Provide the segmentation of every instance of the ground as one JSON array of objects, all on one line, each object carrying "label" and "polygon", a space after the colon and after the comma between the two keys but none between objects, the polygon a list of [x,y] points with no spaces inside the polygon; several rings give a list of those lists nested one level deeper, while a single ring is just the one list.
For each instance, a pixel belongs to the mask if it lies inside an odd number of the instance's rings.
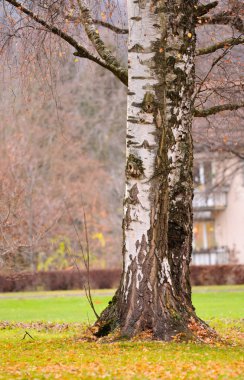
[{"label": "ground", "polygon": [[[116,341],[112,340],[84,341],[84,333],[87,325],[92,323],[94,319],[85,298],[80,296],[81,291],[69,292],[56,292],[18,293],[0,294],[0,352],[0,379],[82,379],[154,379],[243,379],[243,333],[244,285],[233,287],[202,287],[194,288],[193,299],[199,316],[206,320],[217,330],[224,340],[213,344],[147,342],[143,341]],[[111,297],[111,291],[95,291],[94,302],[98,312],[102,310]],[[26,330],[31,336],[25,335]]]}]

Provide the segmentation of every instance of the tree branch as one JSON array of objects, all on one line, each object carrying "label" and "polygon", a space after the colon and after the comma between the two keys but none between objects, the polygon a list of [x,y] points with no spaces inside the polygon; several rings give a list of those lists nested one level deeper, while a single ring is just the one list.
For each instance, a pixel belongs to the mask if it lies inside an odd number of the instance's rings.
[{"label": "tree branch", "polygon": [[220,25],[229,25],[236,29],[237,30],[242,33],[244,32],[244,25],[243,21],[240,16],[236,15],[238,14],[233,14],[233,11],[226,11],[211,16],[207,16],[198,18],[198,26],[207,25],[205,24]]},{"label": "tree branch", "polygon": [[236,110],[240,108],[244,107],[244,103],[235,104],[231,104],[227,103],[229,104],[218,105],[220,106],[214,106],[210,108],[201,110],[195,109],[193,111],[193,116],[196,117],[205,117],[213,115],[223,111],[230,110]]},{"label": "tree branch", "polygon": [[[107,22],[105,22],[101,20],[96,19],[92,19],[93,23],[97,25],[99,25],[108,29],[109,29],[114,32],[118,34],[128,34],[128,29],[126,29],[120,28]],[[79,23],[81,22],[81,18],[80,17],[76,17],[68,15],[64,15],[65,19],[69,21]]]},{"label": "tree branch", "polygon": [[224,57],[228,54],[231,49],[231,47],[224,51],[215,59],[213,61],[208,71],[198,87],[195,92],[195,94],[192,100],[193,105],[195,101],[195,100],[197,96],[200,92],[204,84],[208,78],[210,74],[214,68],[219,62]]},{"label": "tree branch", "polygon": [[244,43],[244,37],[242,36],[235,38],[230,38],[212,45],[205,48],[198,49],[197,53],[195,54],[198,56],[209,54],[214,52],[222,48],[230,48],[230,46],[232,46],[242,44]]},{"label": "tree branch", "polygon": [[96,24],[109,29],[118,34],[128,34],[128,29],[126,29],[120,28],[111,24],[107,22],[105,22],[101,20],[99,20],[93,19],[94,24]]},{"label": "tree branch", "polygon": [[53,25],[51,25],[46,21],[41,18],[33,12],[25,7],[19,2],[15,0],[4,0],[28,16],[32,19],[46,28],[46,30],[58,36],[69,44],[77,50],[74,55],[91,60],[92,61],[112,72],[115,76],[121,80],[123,84],[127,85],[128,81],[128,77],[126,69],[123,70],[119,67],[115,66],[108,62],[103,62],[100,58],[95,56],[92,54],[75,40],[74,38]]},{"label": "tree branch", "polygon": [[4,0],[31,18],[35,21],[43,26],[49,31],[58,36],[67,42],[76,49],[79,50],[84,50],[84,54],[87,54],[89,57],[89,52],[84,48],[75,40],[71,36],[54,26],[49,24],[44,20],[37,15],[36,14],[25,7],[19,2],[15,0]]},{"label": "tree branch", "polygon": [[[102,61],[101,59],[94,56],[90,55],[89,60],[90,60],[98,64],[102,67],[108,70],[114,74],[125,86],[128,86],[128,75],[126,70],[125,69],[125,74],[120,71],[118,71],[118,68],[112,65]],[[82,58],[87,58],[83,51],[77,51],[73,53],[74,56]]]},{"label": "tree branch", "polygon": [[218,1],[215,1],[209,4],[201,5],[197,7],[195,12],[198,17],[202,16],[208,13],[211,9],[215,8],[218,4]]},{"label": "tree branch", "polygon": [[87,35],[97,52],[104,61],[112,68],[117,71],[123,83],[127,85],[128,79],[128,74],[126,69],[122,67],[116,58],[111,52],[105,45],[102,39],[100,38],[99,33],[95,27],[91,14],[89,9],[83,1],[84,0],[77,0],[78,5],[80,10],[81,20]]},{"label": "tree branch", "polygon": [[234,155],[242,160],[244,160],[244,154],[242,154],[239,152],[233,149],[229,149],[230,152]]}]

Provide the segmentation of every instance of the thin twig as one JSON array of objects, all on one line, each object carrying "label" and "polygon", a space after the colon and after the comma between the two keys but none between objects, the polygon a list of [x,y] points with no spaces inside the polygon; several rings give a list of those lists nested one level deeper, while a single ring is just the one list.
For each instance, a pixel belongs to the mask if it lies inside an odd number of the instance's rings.
[{"label": "thin twig", "polygon": [[26,331],[25,332],[25,333],[22,339],[23,341],[27,335],[33,340],[35,339]]},{"label": "thin twig", "polygon": [[[86,219],[86,215],[84,209],[83,210],[84,224],[85,230],[86,250],[86,254],[85,256],[83,245],[80,238],[79,233],[71,215],[68,209],[66,202],[64,200],[65,207],[71,221],[73,227],[75,231],[79,245],[81,249],[82,256],[83,262],[85,266],[87,275],[87,287],[85,283],[83,285],[85,292],[86,297],[90,306],[98,320],[99,316],[97,312],[96,311],[93,301],[90,284],[90,255],[89,242],[87,224]],[[71,252],[69,249],[67,249],[73,261],[74,265],[76,268],[82,279],[82,273],[78,265],[75,257]]]}]

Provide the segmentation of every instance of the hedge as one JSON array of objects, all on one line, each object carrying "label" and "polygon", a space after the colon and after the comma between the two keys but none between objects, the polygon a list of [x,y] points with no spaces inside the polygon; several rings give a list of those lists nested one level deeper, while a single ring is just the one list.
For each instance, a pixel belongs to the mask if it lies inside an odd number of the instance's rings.
[{"label": "hedge", "polygon": [[[33,273],[27,272],[12,273],[7,275],[0,273],[0,292],[9,292],[29,290],[61,290],[82,289],[87,282],[87,276],[85,271],[78,272],[75,270],[60,270],[58,271],[41,271]],[[120,274],[120,270],[116,269],[109,270],[90,270],[90,286],[94,289],[105,289],[114,288],[118,286]]]},{"label": "hedge", "polygon": [[[76,270],[63,270],[61,271],[42,271],[34,273],[27,272],[6,274],[0,272],[0,292],[10,292],[30,290],[61,290],[82,289],[86,281],[86,271],[77,272]],[[244,265],[217,265],[215,266],[191,266],[191,281],[192,285],[219,285],[244,284]],[[120,269],[98,269],[90,271],[90,280],[91,288],[96,289],[104,289],[115,288],[118,286],[120,277]]]}]

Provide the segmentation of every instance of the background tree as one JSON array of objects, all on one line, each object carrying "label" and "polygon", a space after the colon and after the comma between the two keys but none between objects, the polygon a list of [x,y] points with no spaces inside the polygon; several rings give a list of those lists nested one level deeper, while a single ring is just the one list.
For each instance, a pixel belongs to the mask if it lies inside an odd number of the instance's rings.
[{"label": "background tree", "polygon": [[[154,337],[167,340],[180,332],[192,335],[196,323],[203,329],[208,328],[196,317],[191,301],[191,294],[189,282],[189,265],[191,253],[192,205],[192,147],[191,128],[192,116],[199,117],[209,116],[228,110],[236,110],[244,104],[236,97],[234,102],[223,102],[217,105],[212,102],[218,101],[217,91],[213,92],[215,96],[207,108],[201,106],[210,102],[209,87],[205,92],[208,100],[202,101],[194,107],[193,100],[198,99],[203,86],[216,66],[232,47],[243,43],[242,31],[243,25],[240,17],[234,14],[232,3],[230,9],[206,17],[209,11],[217,7],[219,2],[200,4],[196,1],[157,2],[141,1],[137,4],[129,2],[129,81],[127,156],[126,174],[127,180],[123,229],[124,233],[124,267],[121,285],[111,305],[102,315],[100,333],[109,331],[119,324],[125,334],[132,335],[143,330],[152,330]],[[26,20],[21,15],[27,15],[27,27],[38,24],[45,30],[59,37],[75,48],[75,55],[92,61],[113,73],[123,84],[127,85],[127,71],[118,59],[105,44],[96,26],[98,24],[110,29],[114,32],[125,34],[126,30],[96,19],[83,1],[61,3],[58,8],[54,2],[46,2],[25,8],[24,3],[8,0],[5,2],[14,6],[20,15],[16,32],[20,32]],[[203,56],[224,49],[220,56],[214,59],[209,70],[194,93],[195,30],[195,25],[210,24],[227,24],[236,29],[238,34],[197,50],[197,56]],[[84,47],[75,36],[81,24],[91,48]],[[16,13],[14,13],[9,23],[16,28]],[[64,19],[67,25],[63,29]]]},{"label": "background tree", "polygon": [[[5,267],[10,266],[16,270],[44,268],[44,263],[54,250],[52,240],[69,238],[73,254],[79,251],[74,225],[81,231],[83,224],[83,209],[85,210],[90,234],[91,256],[91,267],[103,267],[109,259],[109,267],[119,267],[121,259],[119,253],[115,254],[120,237],[121,201],[119,189],[122,185],[122,167],[119,162],[111,167],[116,155],[120,154],[123,160],[122,150],[124,133],[121,127],[124,118],[125,102],[124,89],[118,85],[115,78],[104,84],[104,76],[98,71],[94,72],[99,79],[91,89],[90,78],[85,79],[73,59],[58,69],[60,79],[55,91],[59,93],[58,107],[48,86],[33,79],[27,87],[16,80],[7,77],[6,69],[2,88],[1,127],[1,172],[3,180],[2,205],[6,204],[6,198],[11,195],[11,214],[2,213],[3,219],[8,215],[8,221],[3,230],[6,239],[1,240],[1,251],[4,258]],[[104,125],[106,116],[104,92],[110,97],[116,94],[110,109],[110,115],[105,132]],[[32,184],[32,212],[28,212],[30,201],[30,177],[31,173],[34,180]],[[42,78],[42,72],[36,68],[33,77]],[[66,251],[67,259],[70,267],[74,261]],[[29,236],[29,227],[31,223],[33,232],[31,242]],[[109,151],[104,146],[109,142],[110,146]],[[94,75],[90,69],[88,75]],[[33,261],[30,253],[33,249]],[[72,222],[68,214],[72,215]],[[107,192],[103,191],[106,186]]]}]

